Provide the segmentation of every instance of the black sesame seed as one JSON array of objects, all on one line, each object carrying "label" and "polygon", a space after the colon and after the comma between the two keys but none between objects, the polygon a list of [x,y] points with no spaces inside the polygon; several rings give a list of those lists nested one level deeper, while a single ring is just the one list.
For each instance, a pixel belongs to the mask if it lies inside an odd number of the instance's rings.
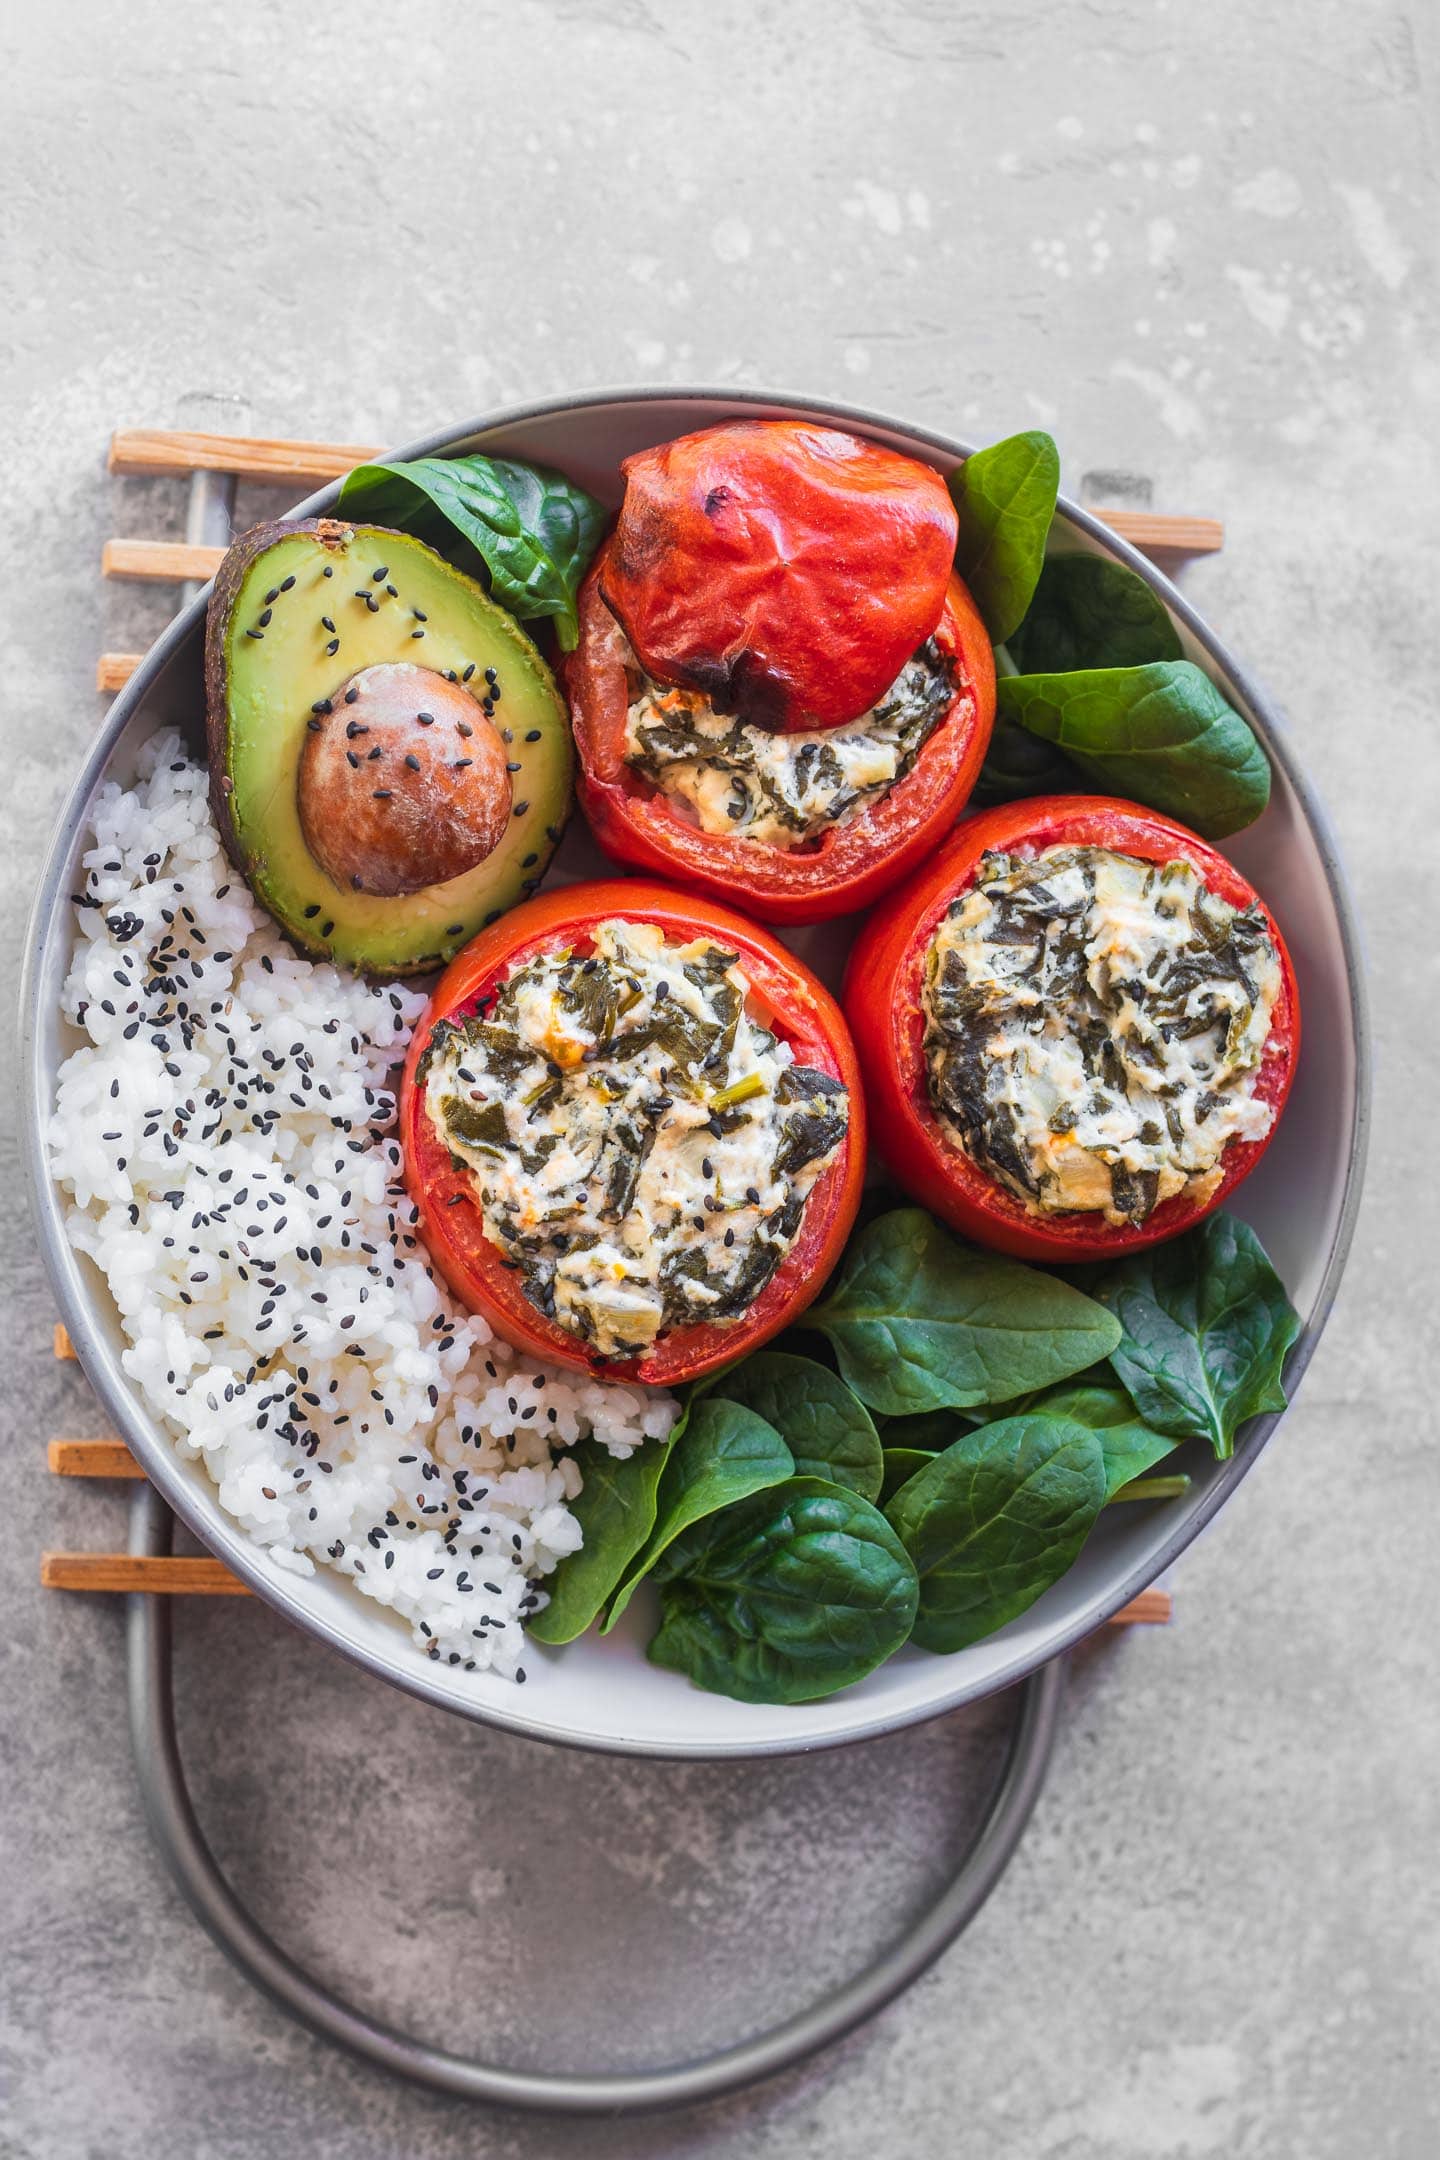
[{"label": "black sesame seed", "polygon": [[542,731],[539,728],[528,730],[524,738],[527,743],[531,743],[541,740]]},{"label": "black sesame seed", "polygon": [[279,592],[288,592],[294,588],[296,581],[295,575],[290,574],[280,583]]},{"label": "black sesame seed", "polygon": [[322,699],[314,703],[311,708],[312,712],[319,715],[329,715],[333,709],[330,699]]},{"label": "black sesame seed", "polygon": [[305,919],[309,920],[318,916],[321,912],[319,904],[313,904],[306,907],[304,911]]},{"label": "black sesame seed", "polygon": [[388,575],[388,565],[383,565],[371,572],[371,583],[376,584],[384,583]]},{"label": "black sesame seed", "polygon": [[387,789],[378,789],[373,791],[373,799],[382,800],[386,800],[391,799],[391,791]]},{"label": "black sesame seed", "polygon": [[279,587],[269,589],[265,596],[265,603],[267,607],[275,601],[279,596]]},{"label": "black sesame seed", "polygon": [[345,704],[353,704],[357,699],[359,695],[358,687],[352,686],[346,690],[344,700]]},{"label": "black sesame seed", "polygon": [[267,606],[263,610],[258,619],[260,626],[262,629],[268,626],[272,618],[272,609]]},{"label": "black sesame seed", "polygon": [[529,805],[528,800],[517,803],[513,805],[512,816],[517,818],[522,816],[528,811]]},{"label": "black sesame seed", "polygon": [[418,724],[424,727],[428,727],[434,724],[435,716],[428,712],[419,712],[416,717]]},{"label": "black sesame seed", "polygon": [[417,772],[421,770],[420,760],[413,754],[407,754],[404,761],[406,766],[411,770]]},{"label": "black sesame seed", "polygon": [[317,717],[310,717],[307,722],[307,726],[310,731],[318,733],[322,731],[322,722]]},{"label": "black sesame seed", "polygon": [[322,569],[322,574],[326,579],[331,578],[334,574],[333,566],[327,565]]}]

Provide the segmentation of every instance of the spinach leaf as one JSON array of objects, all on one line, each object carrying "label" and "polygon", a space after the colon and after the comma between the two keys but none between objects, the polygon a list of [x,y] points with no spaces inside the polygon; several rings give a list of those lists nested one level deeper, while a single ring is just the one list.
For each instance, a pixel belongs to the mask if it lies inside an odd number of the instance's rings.
[{"label": "spinach leaf", "polygon": [[971,591],[994,643],[1004,642],[1023,621],[1039,576],[1058,492],[1059,456],[1053,438],[1039,430],[1018,434],[972,454],[950,478],[949,489],[960,517],[955,567]]},{"label": "spinach leaf", "polygon": [[908,1447],[886,1447],[883,1454],[883,1478],[879,1503],[883,1509],[897,1491],[918,1472],[935,1460],[934,1455],[926,1451]]},{"label": "spinach leaf", "polygon": [[582,1490],[570,1507],[584,1534],[581,1548],[563,1558],[549,1580],[550,1603],[527,1623],[529,1632],[542,1642],[558,1645],[573,1641],[589,1627],[649,1537],[656,1518],[657,1492],[665,1465],[685,1429],[690,1413],[687,1407],[664,1441],[644,1443],[625,1458],[614,1457],[592,1440],[580,1441],[574,1452],[582,1470]]},{"label": "spinach leaf", "polygon": [[1124,1333],[1110,1360],[1146,1423],[1161,1434],[1206,1437],[1221,1460],[1230,1457],[1239,1424],[1252,1415],[1284,1408],[1287,1399],[1280,1379],[1285,1356],[1299,1332],[1299,1318],[1252,1228],[1224,1212],[1211,1215],[1184,1236],[1127,1257],[1100,1277],[1094,1294],[1116,1316]]},{"label": "spinach leaf", "polygon": [[885,1510],[915,1564],[921,1592],[912,1640],[925,1649],[949,1652],[989,1635],[1024,1611],[1073,1564],[1105,1500],[1106,1480],[1100,1440],[1090,1428],[1071,1419],[1029,1414],[999,1420],[964,1436],[910,1479],[890,1500]]},{"label": "spinach leaf", "polygon": [[820,1699],[864,1677],[904,1644],[915,1618],[917,1590],[915,1571],[898,1537],[879,1510],[857,1494],[823,1480],[795,1479],[698,1523],[671,1544],[655,1571],[662,1597],[662,1623],[647,1652],[653,1663],[684,1673],[700,1687],[751,1702],[792,1703]]},{"label": "spinach leaf", "polygon": [[806,1326],[824,1333],[832,1344],[843,1377],[872,1411],[892,1417],[1007,1400],[1069,1376],[1108,1354],[1118,1339],[1118,1325],[1105,1310],[1069,1284],[1017,1262],[961,1244],[921,1209],[900,1209],[876,1218],[851,1241],[826,1299],[807,1313]]},{"label": "spinach leaf", "polygon": [[997,684],[998,712],[1062,750],[1089,779],[1109,792],[1137,800],[1174,817],[1209,839],[1221,839],[1258,819],[1269,801],[1270,775],[1267,759],[1247,722],[1228,705],[1203,671],[1184,660],[1138,666],[1003,677]]},{"label": "spinach leaf", "polygon": [[482,562],[493,597],[522,620],[553,616],[561,648],[572,651],[578,639],[576,604],[580,584],[599,542],[607,514],[600,503],[554,470],[506,459],[477,456],[371,463],[356,468],[343,481],[337,508],[344,517],[396,527],[412,533],[453,557],[456,534]]},{"label": "spinach leaf", "polygon": [[654,1528],[646,1545],[622,1581],[601,1632],[608,1632],[627,1607],[636,1587],[678,1535],[694,1523],[758,1492],[794,1477],[796,1466],[790,1451],[774,1427],[750,1409],[711,1395],[693,1402],[682,1445],[670,1453],[660,1482]]},{"label": "spinach leaf", "polygon": [[1002,713],[997,713],[990,743],[971,798],[972,806],[987,807],[1040,795],[1085,792],[1088,786],[1078,767],[1059,750]]},{"label": "spinach leaf", "polygon": [[1021,674],[1034,674],[1133,666],[1181,659],[1182,645],[1165,605],[1142,578],[1126,567],[1096,555],[1051,555],[1044,564],[1025,620],[1006,642],[1010,657]]},{"label": "spinach leaf", "polygon": [[722,1377],[718,1388],[728,1401],[743,1405],[780,1431],[794,1459],[795,1475],[827,1479],[874,1501],[881,1490],[881,1441],[867,1409],[836,1374],[812,1359],[769,1348],[753,1354]]},{"label": "spinach leaf", "polygon": [[1083,1379],[1040,1394],[1030,1406],[1035,1414],[1069,1419],[1090,1427],[1100,1442],[1106,1471],[1106,1502],[1114,1499],[1121,1488],[1163,1459],[1179,1444],[1173,1435],[1155,1431],[1140,1418],[1129,1396],[1120,1387],[1088,1383]]},{"label": "spinach leaf", "polygon": [[1192,1478],[1187,1472],[1156,1477],[1140,1477],[1121,1487],[1111,1495],[1107,1504],[1125,1502],[1148,1503],[1182,1497],[1188,1493],[1192,1484]]}]

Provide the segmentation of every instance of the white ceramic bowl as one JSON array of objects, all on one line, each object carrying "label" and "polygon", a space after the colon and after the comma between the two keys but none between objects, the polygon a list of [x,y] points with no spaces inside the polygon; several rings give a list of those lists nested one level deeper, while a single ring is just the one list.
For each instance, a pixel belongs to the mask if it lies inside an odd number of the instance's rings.
[{"label": "white ceramic bowl", "polygon": [[[660,1756],[744,1755],[807,1749],[875,1735],[934,1715],[1015,1682],[1096,1628],[1169,1565],[1236,1490],[1277,1421],[1257,1419],[1228,1465],[1188,1452],[1194,1483],[1184,1500],[1107,1511],[1075,1567],[1022,1617],[990,1638],[950,1657],[905,1650],[860,1685],[812,1706],[752,1706],[701,1692],[643,1656],[653,1612],[642,1595],[614,1635],[553,1650],[532,1646],[525,1687],[436,1665],[417,1654],[400,1624],[326,1570],[307,1582],[275,1569],[219,1507],[214,1488],[197,1465],[180,1460],[120,1368],[120,1325],[101,1275],[69,1248],[40,1143],[58,1066],[74,1045],[57,1012],[73,931],[69,905],[91,797],[103,777],[132,778],[137,747],[161,724],[178,723],[201,746],[204,596],[166,631],[114,704],[63,810],[38,889],[29,931],[24,1006],[29,1164],[37,1228],[61,1310],[87,1374],[121,1434],[166,1499],[199,1538],[281,1613],[389,1681],[460,1714],[561,1743]],[[1295,958],[1305,1034],[1297,1079],[1276,1139],[1237,1199],[1277,1265],[1304,1323],[1288,1369],[1292,1392],[1316,1344],[1339,1280],[1359,1196],[1366,1123],[1367,1041],[1362,970],[1354,922],[1330,830],[1271,705],[1166,579],[1091,517],[1062,500],[1051,545],[1110,555],[1140,573],[1168,605],[1186,649],[1260,733],[1275,770],[1266,816],[1227,847],[1276,914]],[[553,463],[611,504],[619,500],[618,463],[631,452],[732,415],[802,415],[846,425],[948,472],[970,446],[851,407],[761,393],[665,390],[600,393],[511,410],[414,446],[405,456],[481,450]],[[799,932],[793,942],[834,982],[844,953],[844,927]],[[591,875],[602,862],[578,819],[551,875]],[[326,511],[336,491],[329,487],[299,506],[299,515]]]}]

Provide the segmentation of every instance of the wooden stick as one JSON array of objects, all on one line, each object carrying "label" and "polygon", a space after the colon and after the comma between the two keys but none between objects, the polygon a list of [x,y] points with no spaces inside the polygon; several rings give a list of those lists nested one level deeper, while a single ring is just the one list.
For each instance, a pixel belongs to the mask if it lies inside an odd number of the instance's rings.
[{"label": "wooden stick", "polygon": [[219,1561],[208,1557],[145,1556],[59,1552],[42,1553],[40,1576],[41,1586],[49,1589],[108,1592],[154,1591],[168,1594],[249,1595],[248,1588]]},{"label": "wooden stick", "polygon": [[138,1479],[146,1474],[122,1440],[54,1439],[48,1443],[47,1457],[49,1470],[54,1474],[70,1477]]},{"label": "wooden stick", "polygon": [[[333,444],[155,430],[117,430],[111,437],[109,469],[118,474],[187,474],[199,470],[218,470],[260,482],[323,481],[344,476],[352,467],[382,454],[375,446]],[[1197,554],[1215,552],[1223,546],[1223,524],[1214,519],[1136,510],[1096,510],[1093,514],[1139,548],[1169,553]]]},{"label": "wooden stick", "polygon": [[[125,578],[156,582],[204,581],[212,577],[225,552],[219,548],[141,539],[112,539],[106,542],[102,553],[102,574],[108,578]],[[1223,545],[1223,527],[1216,520],[1165,516],[1136,512],[1115,513],[1105,518],[1113,530],[1136,545],[1151,552],[1196,554],[1218,551]]]},{"label": "wooden stick", "polygon": [[105,543],[102,553],[102,575],[108,578],[128,578],[162,582],[205,581],[212,576],[223,556],[224,549],[185,543],[139,539],[111,539]]},{"label": "wooden stick", "polygon": [[117,474],[187,474],[199,469],[216,470],[259,481],[323,481],[341,477],[354,467],[382,454],[376,447],[216,435],[207,433],[133,429],[113,432],[108,461],[110,471]]},{"label": "wooden stick", "polygon": [[1173,1615],[1173,1598],[1171,1592],[1158,1588],[1152,1587],[1143,1591],[1111,1617],[1109,1625],[1124,1626],[1136,1624],[1162,1625],[1169,1624]]},{"label": "wooden stick", "polygon": [[53,1328],[52,1341],[53,1356],[59,1360],[76,1360],[76,1353],[67,1330],[62,1322],[56,1321]]},{"label": "wooden stick", "polygon": [[[248,1588],[219,1561],[211,1558],[46,1552],[41,1563],[41,1586],[51,1589],[120,1592],[143,1590],[168,1594],[248,1594]],[[1111,1617],[1110,1625],[1168,1624],[1174,1611],[1171,1593],[1151,1587]],[[92,1443],[52,1441],[50,1469],[60,1470],[56,1451],[109,1447],[118,1454],[126,1454],[122,1443]],[[131,1458],[129,1470],[76,1467],[61,1474],[142,1476]]]},{"label": "wooden stick", "polygon": [[132,653],[111,652],[101,654],[96,665],[96,688],[98,692],[107,694],[116,692],[124,686],[139,665],[143,655]]},{"label": "wooden stick", "polygon": [[1219,552],[1224,546],[1224,527],[1220,520],[1162,513],[1095,509],[1092,514],[1143,552],[1194,555]]}]

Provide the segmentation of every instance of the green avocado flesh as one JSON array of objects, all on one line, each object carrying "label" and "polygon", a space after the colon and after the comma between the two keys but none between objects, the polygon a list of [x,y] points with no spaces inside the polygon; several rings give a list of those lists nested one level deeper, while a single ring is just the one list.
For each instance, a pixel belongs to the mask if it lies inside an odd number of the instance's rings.
[{"label": "green avocado flesh", "polygon": [[[474,583],[415,538],[374,527],[325,524],[322,535],[308,528],[284,529],[249,562],[230,598],[221,633],[223,680],[212,687],[211,740],[212,784],[228,844],[258,898],[303,950],[373,976],[409,975],[438,967],[484,926],[535,890],[561,834],[571,801],[572,746],[567,712],[549,668],[519,625]],[[299,763],[312,711],[364,667],[399,662],[428,668],[462,683],[477,703],[492,692],[485,671],[493,669],[499,693],[492,716],[511,764],[512,812],[503,836],[488,857],[460,877],[395,897],[337,887],[308,849],[297,803]]]}]

